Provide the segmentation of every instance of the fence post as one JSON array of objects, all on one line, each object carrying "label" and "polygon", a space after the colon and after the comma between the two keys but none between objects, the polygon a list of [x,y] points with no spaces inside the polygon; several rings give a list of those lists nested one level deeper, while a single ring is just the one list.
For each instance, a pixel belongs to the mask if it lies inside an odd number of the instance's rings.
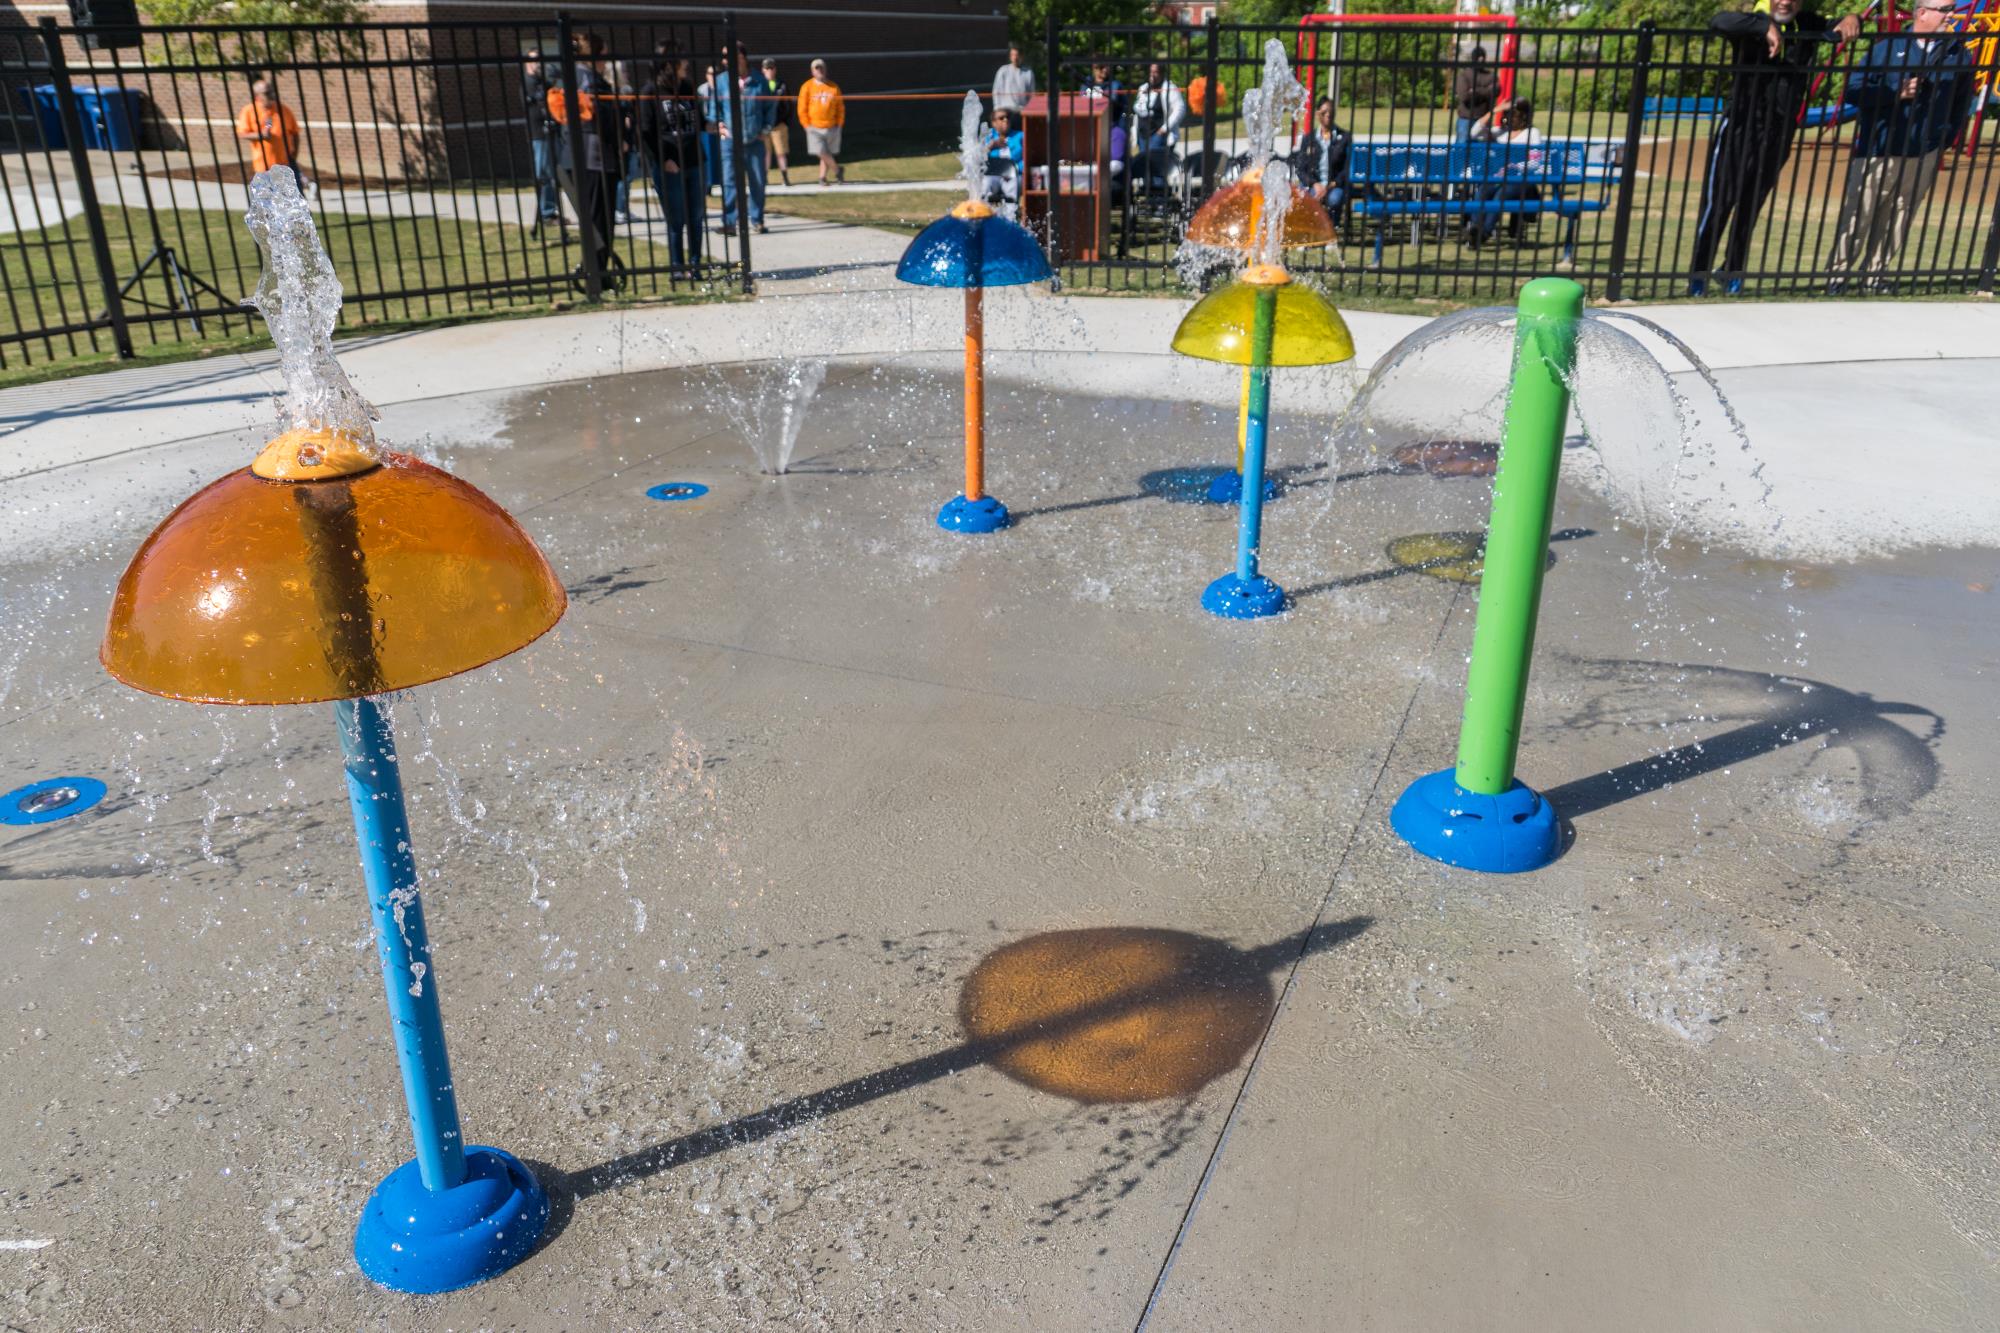
[{"label": "fence post", "polygon": [[1990,295],[1995,289],[1996,269],[2000,269],[2000,197],[1996,197],[1994,212],[1989,225],[1988,236],[1976,289]]},{"label": "fence post", "polygon": [[1219,18],[1212,12],[1205,25],[1207,43],[1203,75],[1207,92],[1204,100],[1202,138],[1202,167],[1201,197],[1205,201],[1213,191],[1215,174],[1215,137],[1218,105],[1221,99],[1219,88]]},{"label": "fence post", "polygon": [[1651,20],[1640,24],[1631,84],[1627,101],[1627,124],[1615,206],[1610,269],[1606,286],[1607,299],[1614,302],[1623,299],[1633,200],[1637,170],[1637,159],[1656,28]]},{"label": "fence post", "polygon": [[104,219],[84,143],[79,113],[56,20],[46,16],[38,23],[57,99],[60,118],[80,197],[89,237],[116,349],[121,359],[132,360],[136,355],[126,320]]},{"label": "fence post", "polygon": [[1060,290],[1062,268],[1058,253],[1059,208],[1062,184],[1060,134],[1060,52],[1057,7],[1051,5],[1046,24],[1046,48],[1047,78],[1046,82],[1047,160],[1044,167],[1047,174],[1048,211],[1046,218],[1045,244],[1049,264],[1056,276],[1051,290]]},{"label": "fence post", "polygon": [[734,135],[725,142],[731,145],[730,162],[724,167],[732,173],[737,209],[737,231],[741,268],[741,292],[748,297],[752,292],[750,202],[747,187],[747,163],[751,146],[744,142],[747,127],[742,88],[735,70],[739,55],[736,15],[731,11],[724,14],[726,52],[721,76],[726,82]]},{"label": "fence post", "polygon": [[565,112],[564,121],[570,166],[569,172],[571,201],[578,217],[586,301],[597,304],[602,298],[604,279],[600,249],[602,241],[596,209],[588,208],[589,195],[584,182],[584,173],[588,168],[579,92],[579,75],[572,20],[567,11],[558,11],[557,21]]}]

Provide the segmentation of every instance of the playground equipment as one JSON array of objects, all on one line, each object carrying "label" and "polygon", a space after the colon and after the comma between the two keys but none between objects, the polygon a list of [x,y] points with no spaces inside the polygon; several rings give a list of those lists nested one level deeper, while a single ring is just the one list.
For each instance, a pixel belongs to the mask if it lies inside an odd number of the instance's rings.
[{"label": "playground equipment", "polygon": [[1253,151],[1254,194],[1245,194],[1244,183],[1211,199],[1201,212],[1213,214],[1189,235],[1199,242],[1204,235],[1243,251],[1251,261],[1239,277],[1199,301],[1177,328],[1171,346],[1181,354],[1242,366],[1246,370],[1239,429],[1239,538],[1236,571],[1214,581],[1203,594],[1202,606],[1215,614],[1237,620],[1278,614],[1285,606],[1285,591],[1258,570],[1262,506],[1268,496],[1264,473],[1271,367],[1329,364],[1353,358],[1353,341],[1339,313],[1316,292],[1294,283],[1279,259],[1289,244],[1331,239],[1330,223],[1316,203],[1293,187],[1288,163],[1269,160],[1271,140],[1297,111],[1304,93],[1291,74],[1281,42],[1267,41],[1263,84],[1245,103]]},{"label": "playground equipment", "polygon": [[291,173],[279,168],[252,180],[249,224],[266,251],[266,272],[255,297],[283,357],[290,428],[269,443],[249,467],[223,476],[174,510],[143,543],[119,582],[100,656],[109,674],[128,685],[171,698],[218,705],[332,702],[415,1145],[415,1159],[387,1174],[364,1205],[353,1247],[360,1270],[385,1287],[411,1293],[446,1292],[512,1267],[532,1249],[549,1216],[545,1191],[523,1164],[505,1151],[463,1143],[390,720],[375,696],[467,672],[524,647],[555,625],[566,607],[565,591],[530,537],[487,496],[435,467],[376,447],[369,409],[334,361],[330,344],[341,292]]},{"label": "playground equipment", "polygon": [[[1262,228],[1264,164],[1260,162],[1247,170],[1239,179],[1211,196],[1191,219],[1185,237],[1191,243],[1238,252],[1246,257],[1257,249]],[[1279,248],[1287,250],[1319,247],[1335,243],[1335,235],[1330,218],[1309,195],[1294,186],[1279,238]],[[1246,365],[1241,379],[1237,435],[1238,455],[1236,470],[1215,476],[1203,498],[1207,503],[1232,504],[1240,501],[1251,399],[1251,369]],[[1268,478],[1264,481],[1263,500],[1273,500],[1279,491],[1276,483]]]},{"label": "playground equipment", "polygon": [[[1953,22],[1973,63],[1974,96],[1971,121],[1961,131],[1955,145],[1968,157],[1977,147],[1989,103],[1996,90],[1996,80],[2000,80],[2000,0],[1956,0]],[[1897,33],[1910,21],[1911,10],[1880,0],[1873,0],[1859,16],[1864,24],[1877,18],[1883,33]]]},{"label": "playground equipment", "polygon": [[1407,788],[1391,810],[1392,827],[1416,850],[1453,866],[1492,872],[1528,871],[1547,865],[1559,854],[1561,833],[1557,812],[1514,774],[1548,546],[1584,295],[1582,287],[1566,279],[1542,278],[1523,287],[1517,306],[1514,369],[1493,493],[1456,766],[1420,777]]},{"label": "playground equipment", "polygon": [[[1184,236],[1188,244],[1236,253],[1244,263],[1264,245],[1264,172],[1272,154],[1273,139],[1281,123],[1288,126],[1302,103],[1302,93],[1291,73],[1280,43],[1268,41],[1262,87],[1247,91],[1243,100],[1250,144],[1250,163],[1238,179],[1212,194],[1190,219]],[[1330,218],[1314,199],[1294,186],[1281,217],[1276,220],[1276,247],[1281,251],[1334,245],[1336,237]],[[1215,476],[1201,499],[1208,503],[1233,504],[1241,499],[1253,378],[1246,364],[1240,385],[1237,435],[1238,455],[1236,470]],[[1272,500],[1279,493],[1275,481],[1263,481],[1262,500]]]},{"label": "playground equipment", "polygon": [[[1246,367],[1251,378],[1246,420],[1236,568],[1209,585],[1201,598],[1203,608],[1230,619],[1252,619],[1276,614],[1285,607],[1284,589],[1259,571],[1259,551],[1271,367],[1328,364],[1353,358],[1352,338],[1339,313],[1316,292],[1295,283],[1279,264],[1264,262],[1251,265],[1240,277],[1197,303],[1175,332],[1172,348],[1182,354]],[[1273,167],[1268,180],[1289,189],[1284,167]]]},{"label": "playground equipment", "polygon": [[[1295,64],[1303,73],[1308,107],[1316,100],[1320,29],[1329,29],[1332,48],[1328,61],[1331,77],[1336,81],[1341,67],[1340,36],[1343,28],[1374,26],[1406,27],[1423,26],[1445,26],[1456,30],[1497,30],[1500,34],[1500,50],[1495,66],[1498,102],[1513,99],[1520,47],[1517,18],[1510,14],[1433,14],[1405,13],[1355,14],[1314,13],[1301,16],[1295,42]],[[1328,95],[1340,101],[1337,82],[1329,86]]]},{"label": "playground equipment", "polygon": [[956,532],[987,533],[1006,527],[1011,519],[1004,505],[984,491],[983,333],[983,290],[989,287],[1027,284],[1052,278],[1053,271],[1031,232],[1000,216],[978,197],[985,173],[978,94],[967,92],[962,113],[961,159],[970,197],[913,239],[898,263],[897,279],[917,285],[965,290],[964,363],[965,481],[963,492],[944,505],[936,518],[940,527]]}]

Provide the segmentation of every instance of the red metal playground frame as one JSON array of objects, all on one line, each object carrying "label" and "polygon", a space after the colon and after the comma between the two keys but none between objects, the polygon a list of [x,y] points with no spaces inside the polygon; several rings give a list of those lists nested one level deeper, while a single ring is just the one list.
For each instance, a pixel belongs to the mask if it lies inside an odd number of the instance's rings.
[{"label": "red metal playground frame", "polygon": [[1498,98],[1505,101],[1513,96],[1519,41],[1516,18],[1512,15],[1410,14],[1344,14],[1314,13],[1302,16],[1294,54],[1294,67],[1303,69],[1309,107],[1317,99],[1316,82],[1319,60],[1319,28],[1371,25],[1409,26],[1426,25],[1444,25],[1456,28],[1495,28],[1503,33],[1499,58],[1495,63],[1498,75]]}]

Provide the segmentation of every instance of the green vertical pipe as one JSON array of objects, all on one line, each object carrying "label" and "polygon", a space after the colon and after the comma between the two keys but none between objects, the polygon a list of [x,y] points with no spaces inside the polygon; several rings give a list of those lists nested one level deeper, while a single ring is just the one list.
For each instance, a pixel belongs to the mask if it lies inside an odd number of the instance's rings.
[{"label": "green vertical pipe", "polygon": [[1493,494],[1455,776],[1458,786],[1469,792],[1498,795],[1512,787],[1570,397],[1567,380],[1573,365],[1585,291],[1572,280],[1542,277],[1524,286],[1519,297],[1514,370]]}]

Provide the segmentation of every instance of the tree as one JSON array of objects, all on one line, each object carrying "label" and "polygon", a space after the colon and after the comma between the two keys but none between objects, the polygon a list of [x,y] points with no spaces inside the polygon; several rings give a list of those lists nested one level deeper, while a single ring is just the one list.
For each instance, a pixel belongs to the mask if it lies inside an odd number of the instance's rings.
[{"label": "tree", "polygon": [[[1010,39],[1022,48],[1025,63],[1038,64],[1046,60],[1047,24],[1051,11],[1063,25],[1109,25],[1159,23],[1156,0],[1013,0],[1009,7]],[[1048,84],[1053,82],[1044,72],[1041,83]]]},{"label": "tree", "polygon": [[[142,0],[141,8],[148,23],[169,26],[245,25],[263,28],[291,24],[353,25],[364,20],[363,5],[357,0]],[[275,30],[247,36],[239,33],[168,36],[162,59],[182,60],[190,54],[203,63],[260,65],[290,60],[298,44],[295,34]],[[360,50],[352,30],[331,35],[332,50]]]}]

